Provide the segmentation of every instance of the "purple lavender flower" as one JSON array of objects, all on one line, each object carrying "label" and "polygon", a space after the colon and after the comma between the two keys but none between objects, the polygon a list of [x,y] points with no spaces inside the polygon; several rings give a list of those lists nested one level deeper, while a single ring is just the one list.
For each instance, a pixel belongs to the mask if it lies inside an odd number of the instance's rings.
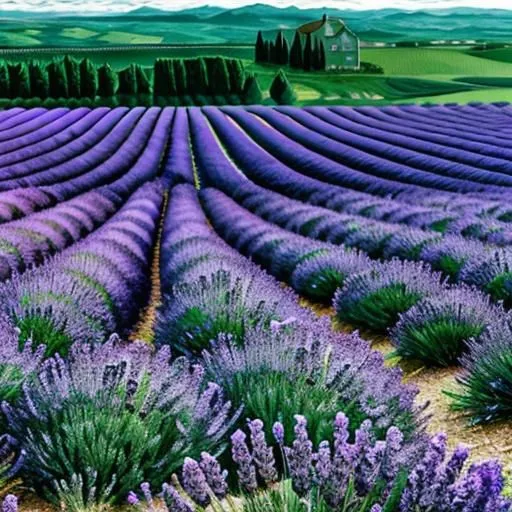
[{"label": "purple lavender flower", "polygon": [[11,494],[8,494],[4,499],[2,505],[2,512],[18,512],[18,501],[17,497]]},{"label": "purple lavender flower", "polygon": [[313,472],[313,465],[312,467],[313,455],[312,444],[309,438],[307,430],[307,421],[305,417],[297,414],[295,417],[296,423],[295,430],[295,439],[291,447],[286,447],[285,452],[288,465],[293,484],[294,490],[301,496],[305,495],[311,488],[311,476]]},{"label": "purple lavender flower", "polygon": [[241,430],[237,430],[231,437],[232,448],[231,450],[233,460],[237,466],[237,474],[241,488],[250,493],[257,489],[258,486],[256,476],[256,472],[250,452],[245,441],[246,435]]},{"label": "purple lavender flower", "polygon": [[198,463],[192,459],[187,457],[184,462],[182,470],[182,485],[186,492],[198,503],[204,506],[208,504],[210,500],[209,495],[208,484],[205,476]]},{"label": "purple lavender flower", "polygon": [[275,462],[272,447],[268,446],[265,439],[264,425],[262,421],[258,419],[248,422],[248,426],[250,431],[250,436],[252,448],[252,453],[253,461],[258,470],[258,473],[266,484],[276,481],[278,477],[275,466]]},{"label": "purple lavender flower", "polygon": [[208,486],[217,498],[222,499],[227,495],[228,489],[226,481],[226,475],[222,470],[220,465],[216,459],[206,452],[202,452],[199,465],[205,476]]}]

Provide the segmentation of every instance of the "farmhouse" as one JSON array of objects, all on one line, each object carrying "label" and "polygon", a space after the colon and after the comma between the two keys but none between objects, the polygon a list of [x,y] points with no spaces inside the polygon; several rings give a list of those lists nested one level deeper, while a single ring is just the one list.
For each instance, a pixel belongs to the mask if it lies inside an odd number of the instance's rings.
[{"label": "farmhouse", "polygon": [[326,63],[326,70],[345,69],[359,69],[360,61],[360,43],[359,39],[346,25],[342,19],[329,17],[325,14],[321,20],[310,22],[301,26],[298,30],[304,41],[309,33],[314,43],[315,38],[322,41],[325,49]]}]

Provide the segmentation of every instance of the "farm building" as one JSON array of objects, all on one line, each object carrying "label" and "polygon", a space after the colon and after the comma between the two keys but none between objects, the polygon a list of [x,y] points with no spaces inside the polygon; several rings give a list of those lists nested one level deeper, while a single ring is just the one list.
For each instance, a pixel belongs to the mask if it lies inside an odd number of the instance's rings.
[{"label": "farm building", "polygon": [[301,35],[304,39],[310,34],[313,41],[316,39],[322,41],[325,49],[326,63],[326,70],[343,69],[358,69],[360,64],[360,43],[359,39],[346,25],[342,19],[330,17],[324,15],[322,19],[302,25],[298,30]]}]

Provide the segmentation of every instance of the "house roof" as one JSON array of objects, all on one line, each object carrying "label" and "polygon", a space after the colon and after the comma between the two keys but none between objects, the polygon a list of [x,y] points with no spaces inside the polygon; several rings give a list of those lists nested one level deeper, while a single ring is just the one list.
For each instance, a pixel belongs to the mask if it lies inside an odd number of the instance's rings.
[{"label": "house roof", "polygon": [[330,18],[325,15],[322,19],[315,21],[310,22],[303,25],[298,28],[298,31],[303,34],[308,34],[313,33],[319,30],[326,25],[328,25],[332,28],[336,28],[336,32],[332,35],[335,35],[345,29],[345,23],[339,18]]},{"label": "house roof", "polygon": [[[310,22],[303,25],[298,28],[298,32],[305,35],[314,33],[318,31],[323,28],[327,36],[335,36],[346,30],[348,32],[353,35],[355,35],[345,24],[341,18],[336,18],[324,16],[322,19]],[[329,28],[333,32],[327,33]]]}]

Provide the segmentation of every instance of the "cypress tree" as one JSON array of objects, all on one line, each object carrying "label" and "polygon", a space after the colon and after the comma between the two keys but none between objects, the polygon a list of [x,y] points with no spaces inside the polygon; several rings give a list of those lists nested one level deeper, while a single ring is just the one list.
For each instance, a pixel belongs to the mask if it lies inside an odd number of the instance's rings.
[{"label": "cypress tree", "polygon": [[136,72],[135,65],[131,64],[130,66],[118,72],[118,87],[117,94],[123,96],[135,96],[137,93],[137,77]]},{"label": "cypress tree", "polygon": [[188,91],[187,73],[185,65],[183,59],[174,59],[173,62],[174,80],[176,93],[179,97],[185,95]]},{"label": "cypress tree", "polygon": [[64,65],[67,78],[68,97],[75,98],[80,98],[80,70],[78,62],[75,59],[68,55],[64,56]]},{"label": "cypress tree", "polygon": [[84,58],[80,63],[80,94],[81,98],[89,98],[93,99],[96,97],[97,93],[98,86],[97,73],[96,69],[92,62],[88,58]]},{"label": "cypress tree", "polygon": [[31,96],[34,97],[44,99],[48,97],[49,90],[48,75],[45,67],[43,67],[40,63],[31,61],[28,66],[30,85]]},{"label": "cypress tree", "polygon": [[157,59],[154,66],[153,83],[153,93],[155,97],[167,97],[176,95],[176,90],[174,72],[173,60],[169,59]]},{"label": "cypress tree", "polygon": [[243,89],[243,102],[248,105],[255,104],[259,104],[262,102],[263,96],[259,83],[257,79],[256,75],[252,74],[248,75],[245,81]]},{"label": "cypress tree", "polygon": [[283,44],[281,56],[282,56],[282,64],[284,65],[288,65],[289,61],[289,46],[288,42],[286,38],[283,38]]},{"label": "cypress tree", "polygon": [[326,56],[325,47],[323,41],[320,41],[320,69],[322,70],[326,70]]},{"label": "cypress tree", "polygon": [[270,56],[271,58],[270,51],[270,47],[271,43],[269,41],[265,41],[265,54],[263,62],[267,63],[270,62]]},{"label": "cypress tree", "polygon": [[269,44],[269,63],[275,64],[277,60],[275,44],[271,41]]},{"label": "cypress tree", "polygon": [[227,62],[228,70],[230,78],[230,92],[237,95],[241,94],[244,89],[245,81],[245,71],[243,63],[240,59],[229,59]]},{"label": "cypress tree", "polygon": [[286,105],[295,103],[296,97],[293,88],[286,75],[281,68],[274,78],[270,87],[270,94],[273,100],[279,105]]},{"label": "cypress tree", "polygon": [[313,51],[312,44],[311,35],[312,34],[308,33],[306,39],[305,48],[304,46],[303,64],[303,68],[305,71],[309,71],[312,69],[313,61]]},{"label": "cypress tree", "polygon": [[261,30],[258,33],[256,41],[255,50],[255,62],[258,63],[265,62],[266,60],[265,42],[264,41]]},{"label": "cypress tree", "polygon": [[105,98],[114,97],[116,90],[116,74],[109,64],[106,63],[98,69],[98,90],[97,92],[100,97]]},{"label": "cypress tree", "polygon": [[149,80],[143,68],[139,64],[135,64],[134,67],[135,71],[136,83],[137,94],[146,95],[151,94],[151,85]]},{"label": "cypress tree", "polygon": [[271,62],[279,65],[282,64],[283,42],[283,35],[281,31],[279,31],[276,36],[275,42],[274,43],[275,53],[274,60]]},{"label": "cypress tree", "polygon": [[206,63],[203,58],[196,58],[194,59],[189,59],[185,60],[186,75],[186,79],[188,86],[187,92],[190,94],[202,95],[208,93],[208,81]]},{"label": "cypress tree", "polygon": [[10,95],[9,78],[9,74],[7,65],[4,61],[0,61],[0,98],[8,98]]},{"label": "cypress tree", "polygon": [[68,90],[66,69],[62,60],[55,60],[48,64],[47,68],[49,84],[49,96],[56,99],[61,98],[68,98]]},{"label": "cypress tree", "polygon": [[29,98],[31,94],[29,72],[26,63],[22,62],[21,63],[11,64],[8,67],[9,76],[10,94],[10,98]]},{"label": "cypress tree", "polygon": [[317,38],[315,38],[314,42],[313,53],[312,66],[314,70],[319,70],[320,68],[320,49],[319,42]]},{"label": "cypress tree", "polygon": [[290,66],[294,68],[303,69],[303,52],[300,34],[298,31],[296,31],[291,48],[289,58]]},{"label": "cypress tree", "polygon": [[225,95],[229,94],[231,89],[230,78],[228,71],[228,68],[226,64],[226,59],[222,57],[217,57],[213,60],[213,64],[211,68],[211,73],[208,77],[208,81],[211,86],[211,93],[215,95]]}]

